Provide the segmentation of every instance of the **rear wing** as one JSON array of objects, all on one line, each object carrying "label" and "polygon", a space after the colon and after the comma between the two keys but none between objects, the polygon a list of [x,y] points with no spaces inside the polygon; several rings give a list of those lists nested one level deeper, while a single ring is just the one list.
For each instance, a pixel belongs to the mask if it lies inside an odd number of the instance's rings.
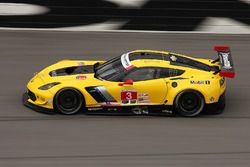
[{"label": "rear wing", "polygon": [[235,72],[232,58],[229,46],[216,46],[215,45],[214,50],[218,52],[218,54],[219,58],[213,62],[219,61],[220,63],[220,67],[221,65],[220,71],[218,71],[220,75],[220,76],[225,77],[234,78],[235,76]]}]

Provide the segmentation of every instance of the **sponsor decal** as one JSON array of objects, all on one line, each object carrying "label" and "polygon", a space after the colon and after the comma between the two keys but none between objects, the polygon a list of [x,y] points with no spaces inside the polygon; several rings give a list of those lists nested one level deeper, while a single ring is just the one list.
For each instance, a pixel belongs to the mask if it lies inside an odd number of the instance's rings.
[{"label": "sponsor decal", "polygon": [[177,59],[177,57],[172,55],[170,58],[172,61],[176,61]]},{"label": "sponsor decal", "polygon": [[196,81],[192,80],[191,79],[190,84],[196,84],[200,85],[203,84],[210,85],[210,81],[208,80],[198,80]]},{"label": "sponsor decal", "polygon": [[138,103],[150,103],[150,101],[149,94],[147,93],[140,93],[138,96]]},{"label": "sponsor decal", "polygon": [[129,102],[129,100],[122,100],[123,105],[124,104],[128,104]]},{"label": "sponsor decal", "polygon": [[86,64],[84,62],[80,62],[79,61],[78,66],[84,66]]},{"label": "sponsor decal", "polygon": [[233,68],[232,67],[231,64],[229,60],[229,54],[231,53],[222,53],[220,54],[222,59],[221,60],[224,68],[229,69]]},{"label": "sponsor decal", "polygon": [[130,104],[135,104],[137,101],[138,100],[130,100]]},{"label": "sponsor decal", "polygon": [[119,109],[115,108],[108,108],[107,111],[117,111]]},{"label": "sponsor decal", "polygon": [[133,104],[137,103],[137,100],[122,100],[122,103],[125,104]]},{"label": "sponsor decal", "polygon": [[94,108],[88,108],[88,111],[96,111],[103,110],[103,108],[101,107],[96,107]]},{"label": "sponsor decal", "polygon": [[123,90],[121,93],[121,100],[136,100],[137,98],[137,91],[135,90]]},{"label": "sponsor decal", "polygon": [[135,90],[122,90],[121,95],[121,99],[123,104],[135,104],[137,101],[137,91]]},{"label": "sponsor decal", "polygon": [[121,62],[123,66],[126,70],[129,70],[133,68],[134,67],[131,63],[129,59],[129,53],[125,54],[124,53],[121,57]]},{"label": "sponsor decal", "polygon": [[152,60],[154,59],[150,60],[145,60],[142,62],[147,63],[161,63],[161,61],[157,60]]},{"label": "sponsor decal", "polygon": [[117,102],[103,102],[105,103],[100,103],[101,106],[117,106],[121,105]]},{"label": "sponsor decal", "polygon": [[205,84],[210,85],[210,81],[208,79],[207,81],[206,79]]},{"label": "sponsor decal", "polygon": [[138,97],[138,103],[149,103],[150,101],[150,99],[145,97],[144,98],[140,97],[139,99]]},{"label": "sponsor decal", "polygon": [[170,110],[165,110],[167,109],[161,111],[164,113],[172,114],[174,112]]},{"label": "sponsor decal", "polygon": [[86,80],[87,78],[87,76],[76,76],[76,79],[79,80]]},{"label": "sponsor decal", "polygon": [[137,115],[148,115],[149,114],[148,107],[146,106],[139,106],[141,107],[136,107],[132,108],[132,112]]},{"label": "sponsor decal", "polygon": [[212,96],[209,98],[210,102],[212,102],[216,99]]}]

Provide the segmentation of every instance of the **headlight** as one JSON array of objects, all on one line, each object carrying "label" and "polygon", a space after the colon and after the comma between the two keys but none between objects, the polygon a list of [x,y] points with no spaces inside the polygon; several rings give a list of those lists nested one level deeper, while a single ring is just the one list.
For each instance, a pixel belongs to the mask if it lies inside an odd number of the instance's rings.
[{"label": "headlight", "polygon": [[56,85],[60,84],[60,82],[55,82],[47,84],[46,84],[38,88],[38,89],[43,90],[47,90],[55,86]]}]

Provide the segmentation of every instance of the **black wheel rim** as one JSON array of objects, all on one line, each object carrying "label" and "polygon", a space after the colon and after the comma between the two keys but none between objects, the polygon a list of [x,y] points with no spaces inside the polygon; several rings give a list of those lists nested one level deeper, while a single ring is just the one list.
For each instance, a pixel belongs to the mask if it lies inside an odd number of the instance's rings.
[{"label": "black wheel rim", "polygon": [[72,114],[76,113],[79,109],[81,105],[80,94],[72,90],[65,90],[61,92],[60,92],[58,96],[57,104],[59,111],[65,114]]},{"label": "black wheel rim", "polygon": [[183,94],[182,95],[179,101],[179,105],[184,112],[190,114],[197,112],[201,107],[202,102],[201,101],[200,97],[196,94],[191,92],[187,92]]}]

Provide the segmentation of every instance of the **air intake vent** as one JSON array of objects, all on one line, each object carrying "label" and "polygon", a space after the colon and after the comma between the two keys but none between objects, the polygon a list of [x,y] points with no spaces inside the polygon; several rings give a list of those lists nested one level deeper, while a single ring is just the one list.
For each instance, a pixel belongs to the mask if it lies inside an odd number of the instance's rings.
[{"label": "air intake vent", "polygon": [[34,93],[32,91],[28,90],[28,94],[29,98],[33,101],[36,101],[36,97]]}]

